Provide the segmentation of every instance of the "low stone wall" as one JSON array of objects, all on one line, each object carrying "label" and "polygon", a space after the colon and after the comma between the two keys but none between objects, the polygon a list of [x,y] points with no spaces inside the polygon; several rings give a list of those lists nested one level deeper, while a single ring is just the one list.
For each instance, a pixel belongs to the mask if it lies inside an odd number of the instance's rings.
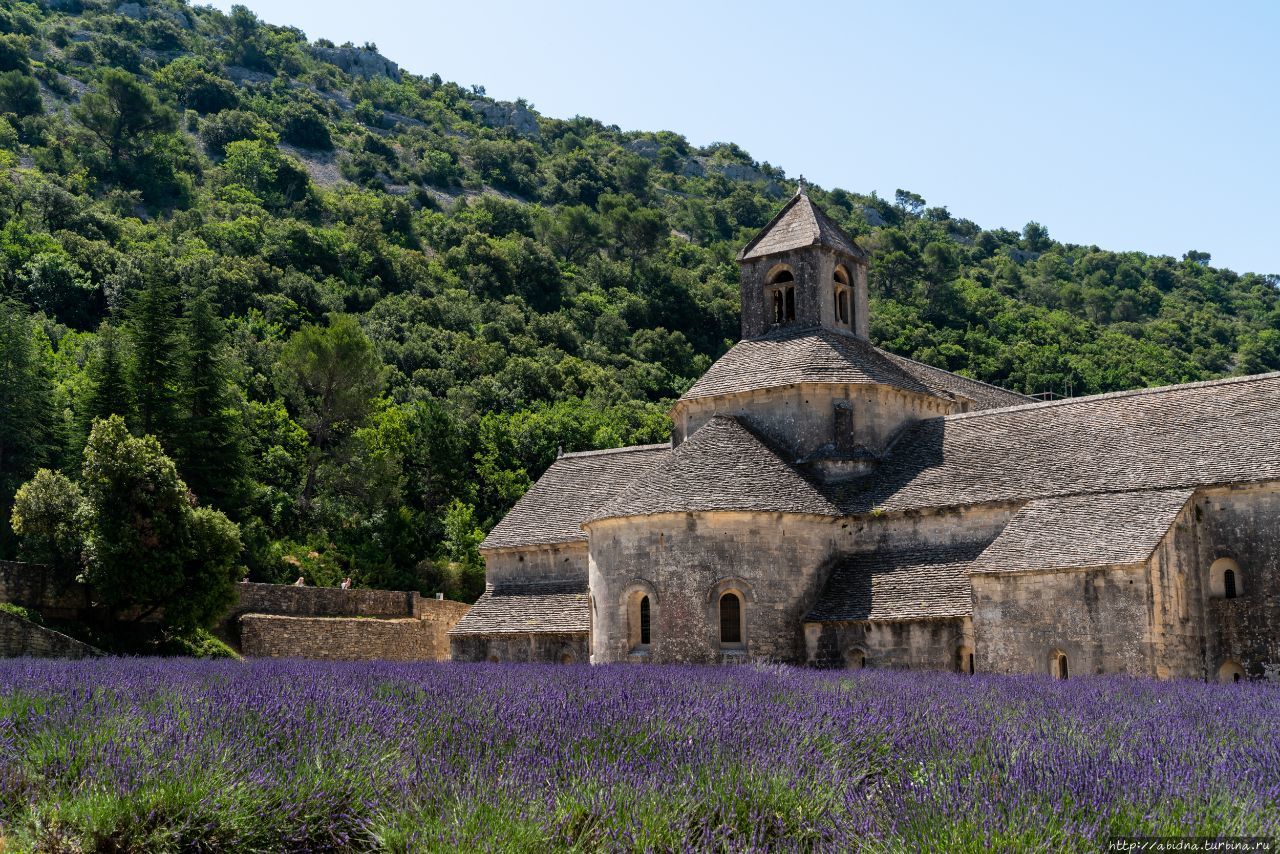
[{"label": "low stone wall", "polygon": [[458,602],[426,600],[433,607],[421,617],[394,618],[302,617],[256,614],[246,614],[240,618],[241,650],[246,657],[284,657],[332,660],[440,661],[449,659],[448,632],[466,612],[469,606]]},{"label": "low stone wall", "polygon": [[69,658],[76,659],[99,655],[100,651],[66,635],[0,610],[0,658],[21,657],[25,656],[44,658]]},{"label": "low stone wall", "polygon": [[63,587],[55,583],[44,565],[6,561],[0,561],[0,600],[36,610],[51,618],[77,619],[88,606],[87,591],[81,585],[73,584]]},{"label": "low stone wall", "polygon": [[524,634],[454,635],[450,640],[450,655],[453,661],[472,662],[562,663],[569,664],[591,662],[587,633],[565,634],[546,633]]}]

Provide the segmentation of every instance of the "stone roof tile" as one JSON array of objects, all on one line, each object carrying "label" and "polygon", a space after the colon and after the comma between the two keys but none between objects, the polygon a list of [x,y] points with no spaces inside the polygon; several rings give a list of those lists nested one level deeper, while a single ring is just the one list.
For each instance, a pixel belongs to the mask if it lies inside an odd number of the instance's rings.
[{"label": "stone roof tile", "polygon": [[1155,490],[1280,479],[1280,372],[975,412],[926,420],[909,427],[891,448],[876,477],[838,499],[848,512],[895,511],[1034,499],[1075,494]]},{"label": "stone roof tile", "polygon": [[821,245],[863,260],[867,256],[821,208],[811,201],[806,194],[800,193],[793,197],[778,213],[739,253],[738,260],[746,260],[817,245]]},{"label": "stone roof tile", "polygon": [[970,564],[987,547],[987,541],[877,552],[843,557],[837,562],[818,601],[804,619],[817,622],[870,621],[892,621],[970,616],[972,612],[971,589],[968,577]]},{"label": "stone roof tile", "polygon": [[1018,511],[995,540],[974,563],[973,572],[994,572],[1111,566],[1143,563],[1150,557],[1192,495],[1192,489],[1096,494],[1031,501]]},{"label": "stone roof tile", "polygon": [[482,550],[581,541],[585,542],[586,536],[580,525],[597,510],[616,496],[637,476],[646,471],[671,452],[670,444],[664,444],[565,454],[558,458],[493,529],[481,544]]},{"label": "stone roof tile", "polygon": [[735,419],[727,416],[715,416],[656,465],[638,477],[612,501],[595,513],[590,521],[614,517],[702,511],[749,511],[839,515],[839,510],[807,479],[770,449],[763,441]]},{"label": "stone roof tile", "polygon": [[1021,404],[1030,400],[1024,396],[889,353],[854,335],[822,329],[784,327],[759,338],[740,341],[715,363],[680,399],[687,400],[804,383],[885,385],[907,391],[949,399],[958,396],[972,400],[977,408]]},{"label": "stone roof tile", "polygon": [[497,587],[490,585],[476,603],[448,634],[454,635],[486,635],[510,633],[584,633],[590,630],[589,597],[586,581],[559,581],[553,582],[508,584]]}]

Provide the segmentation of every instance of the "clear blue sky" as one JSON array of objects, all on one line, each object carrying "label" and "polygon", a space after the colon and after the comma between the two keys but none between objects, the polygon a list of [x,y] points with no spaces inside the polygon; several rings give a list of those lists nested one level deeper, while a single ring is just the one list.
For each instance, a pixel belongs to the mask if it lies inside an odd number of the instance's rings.
[{"label": "clear blue sky", "polygon": [[268,22],[300,27],[311,38],[372,43],[408,71],[486,87],[489,96],[527,99],[545,116],[585,115],[628,129],[677,131],[696,144],[733,140],[755,156],[815,182],[890,197],[901,186],[986,227],[1018,227],[1035,218],[1060,240],[1179,256],[1189,248],[1211,252],[1215,263],[1242,271],[1280,273],[1280,73],[1274,50],[1280,33],[1280,3],[1088,2],[1057,3],[851,2],[582,2],[249,0],[247,5]]}]

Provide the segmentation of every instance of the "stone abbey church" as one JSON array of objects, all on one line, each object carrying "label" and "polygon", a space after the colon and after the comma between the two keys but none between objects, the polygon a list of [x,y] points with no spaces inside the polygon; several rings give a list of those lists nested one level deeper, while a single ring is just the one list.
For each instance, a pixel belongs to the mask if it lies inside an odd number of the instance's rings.
[{"label": "stone abbey church", "polygon": [[742,338],[674,404],[671,444],[563,454],[483,541],[488,591],[450,633],[451,655],[457,660],[721,663],[766,660],[826,666],[1067,675],[1107,673],[1232,680],[1280,672],[1280,373],[1042,402],[882,351],[868,340],[867,256],[802,192],[741,251]]}]

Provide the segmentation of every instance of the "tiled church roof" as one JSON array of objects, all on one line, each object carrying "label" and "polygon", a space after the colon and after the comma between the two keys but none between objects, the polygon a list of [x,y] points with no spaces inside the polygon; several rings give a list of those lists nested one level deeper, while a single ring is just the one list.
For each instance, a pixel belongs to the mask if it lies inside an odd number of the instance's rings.
[{"label": "tiled church roof", "polygon": [[834,567],[820,598],[804,619],[817,622],[846,621],[885,621],[970,616],[972,611],[970,586],[968,575],[970,564],[985,549],[986,541],[913,549],[893,550],[843,557]]},{"label": "tiled church roof", "polygon": [[850,334],[820,329],[794,329],[785,327],[762,337],[741,341],[720,358],[680,399],[685,400],[805,383],[862,384],[886,385],[907,391],[950,399],[953,395],[972,399],[976,408],[1017,405],[1029,401],[1024,396],[882,351],[866,340]]},{"label": "tiled church roof", "polygon": [[647,515],[668,512],[713,511],[749,511],[839,515],[839,510],[816,486],[780,458],[757,437],[735,419],[717,415],[645,473],[637,477],[611,502],[600,509],[591,519]]},{"label": "tiled church roof", "polygon": [[825,246],[860,259],[867,255],[816,205],[804,193],[794,196],[738,255],[740,261],[817,245]]},{"label": "tiled church roof", "polygon": [[670,445],[658,445],[626,447],[613,450],[563,454],[538,480],[492,530],[480,546],[485,549],[560,543],[587,540],[580,525],[597,510],[617,495],[638,475],[646,471],[671,452]]},{"label": "tiled church roof", "polygon": [[586,581],[509,584],[498,587],[489,586],[481,597],[448,634],[454,635],[516,633],[581,633],[590,631],[589,597]]},{"label": "tiled church roof", "polygon": [[1086,493],[1171,489],[1213,484],[1280,479],[1280,373],[1276,373],[1020,406],[930,419],[911,426],[891,449],[874,480],[842,501],[847,512],[894,511],[1032,499]]},{"label": "tiled church roof", "polygon": [[1095,567],[1143,563],[1150,557],[1190,498],[1193,490],[1178,490],[1096,494],[1031,501],[1018,511],[995,540],[974,563],[972,571],[979,572]]}]

